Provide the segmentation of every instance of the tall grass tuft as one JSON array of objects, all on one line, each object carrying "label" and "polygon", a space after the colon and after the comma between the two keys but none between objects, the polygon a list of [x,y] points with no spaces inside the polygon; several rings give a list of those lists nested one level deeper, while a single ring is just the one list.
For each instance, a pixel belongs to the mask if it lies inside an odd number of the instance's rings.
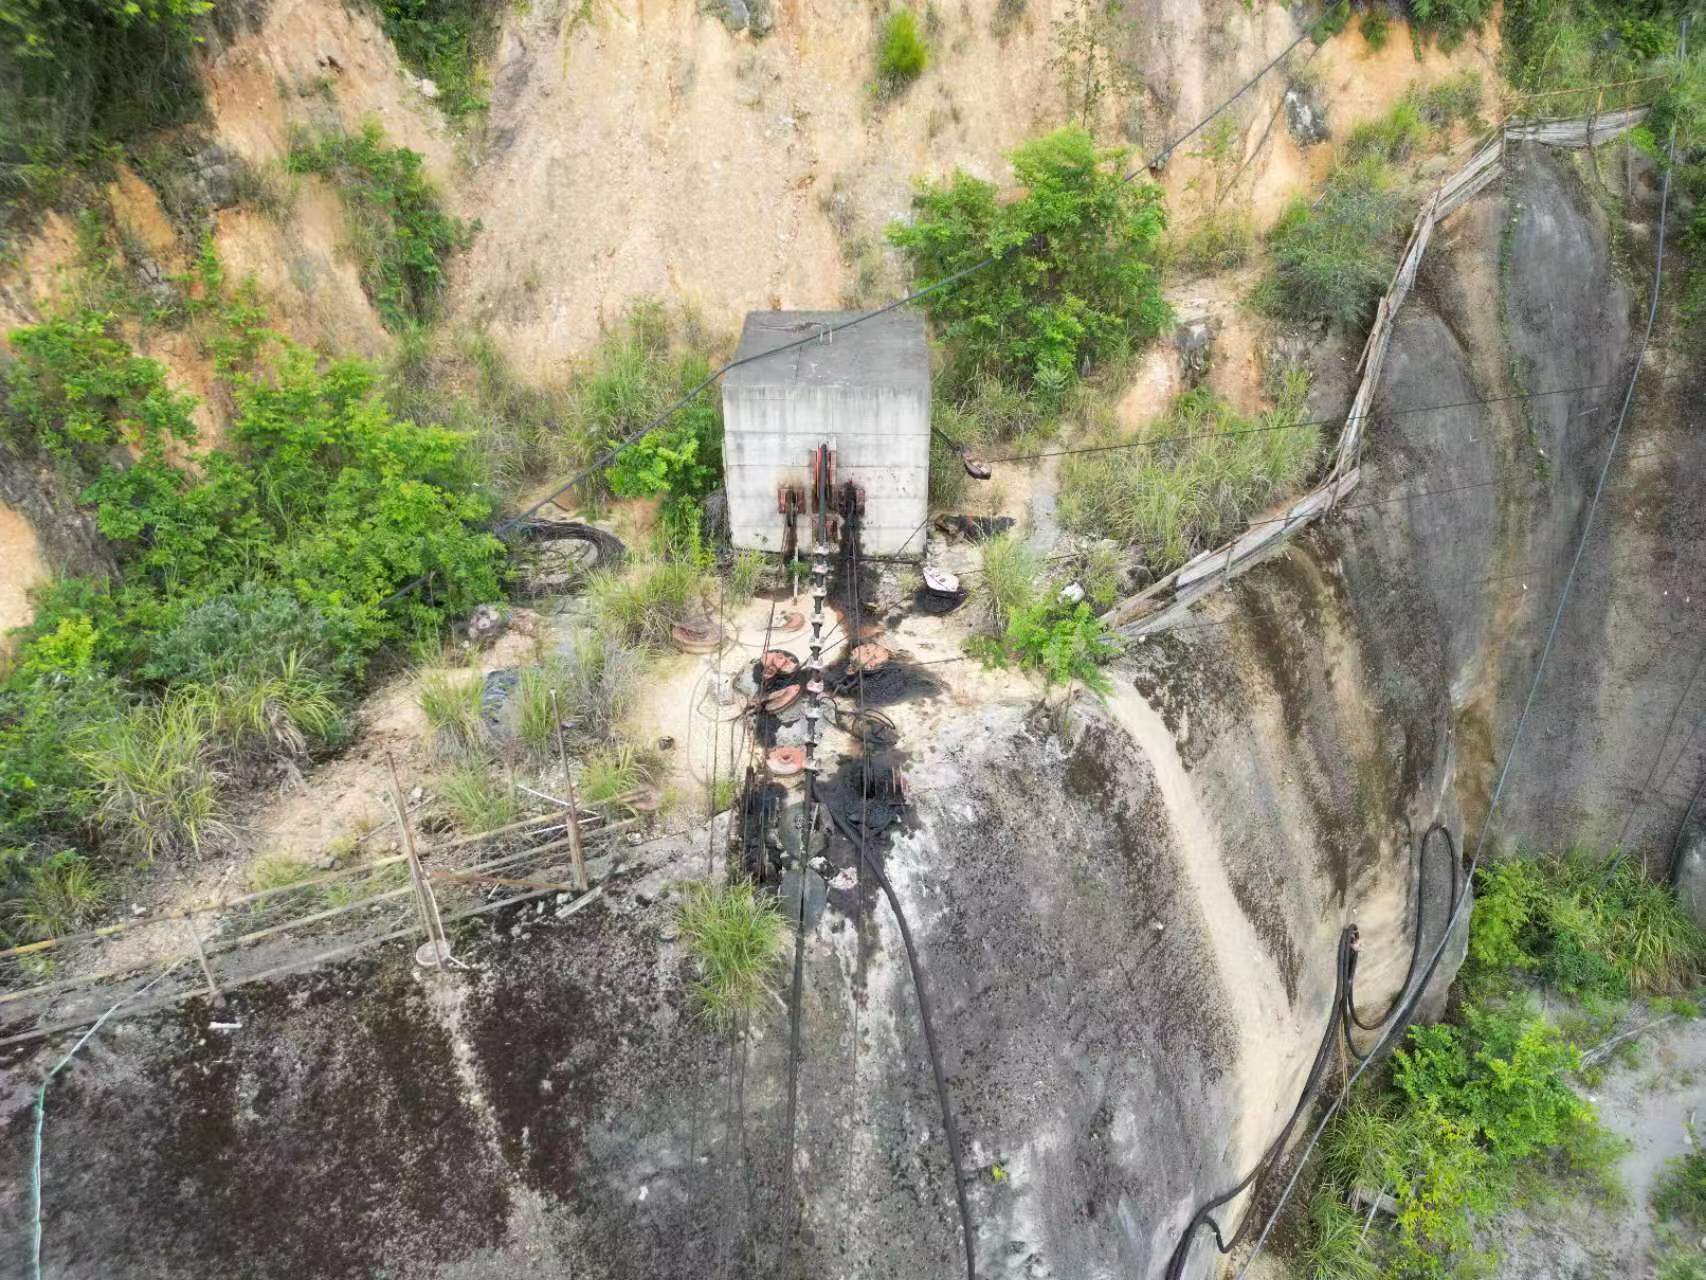
[{"label": "tall grass tuft", "polygon": [[593,751],[583,762],[579,785],[579,799],[587,804],[609,804],[647,784],[655,775],[650,761],[644,759],[628,744]]},{"label": "tall grass tuft", "polygon": [[975,580],[972,590],[974,608],[977,616],[990,629],[997,632],[1005,631],[1012,617],[1035,602],[1041,589],[1044,564],[1041,555],[1025,541],[1010,534],[1003,534],[985,543],[982,553],[982,571]]},{"label": "tall grass tuft", "polygon": [[716,888],[700,882],[687,885],[676,913],[679,929],[694,957],[696,974],[691,984],[691,999],[702,1017],[720,1029],[733,1029],[760,1008],[772,991],[771,980],[789,945],[789,930],[773,899],[761,897],[750,880]]},{"label": "tall grass tuft", "polygon": [[559,650],[553,665],[560,693],[560,705],[568,734],[580,742],[607,742],[614,736],[616,725],[631,708],[640,691],[646,655],[593,628],[581,628]]},{"label": "tall grass tuft", "polygon": [[170,695],[162,701],[136,708],[106,727],[83,758],[98,798],[97,815],[104,830],[126,850],[147,860],[163,854],[192,852],[199,856],[206,841],[226,834],[218,775],[211,760],[209,718],[203,701],[195,696]]},{"label": "tall grass tuft", "polygon": [[435,749],[445,758],[468,759],[482,755],[484,739],[481,718],[482,682],[478,673],[430,670],[422,674],[419,696],[419,704],[432,730]]},{"label": "tall grass tuft", "polygon": [[1294,375],[1282,389],[1279,406],[1258,420],[1245,417],[1202,387],[1179,396],[1170,415],[1136,435],[1134,442],[1156,436],[1193,438],[1151,447],[1077,455],[1064,460],[1058,510],[1062,524],[1074,533],[1134,544],[1155,573],[1168,572],[1229,535],[1250,515],[1294,491],[1314,470],[1320,447],[1319,428],[1303,424],[1305,381]]},{"label": "tall grass tuft", "polygon": [[88,921],[104,904],[105,887],[84,856],[74,850],[66,850],[52,855],[27,871],[22,893],[9,904],[12,928],[20,936],[32,942],[61,936],[74,931]]},{"label": "tall grass tuft", "polygon": [[489,831],[515,821],[520,814],[520,806],[515,791],[490,768],[480,763],[471,763],[439,777],[437,788],[461,829],[471,834]]},{"label": "tall grass tuft", "polygon": [[346,725],[330,678],[306,669],[294,651],[271,673],[246,668],[197,691],[213,733],[235,756],[250,758],[277,756],[297,759],[307,754],[311,745],[327,743],[341,736]]},{"label": "tall grass tuft", "polygon": [[685,618],[700,589],[702,576],[698,567],[687,560],[638,562],[623,570],[602,571],[589,576],[585,596],[593,621],[610,636],[629,643],[660,646],[667,642],[672,627]]}]

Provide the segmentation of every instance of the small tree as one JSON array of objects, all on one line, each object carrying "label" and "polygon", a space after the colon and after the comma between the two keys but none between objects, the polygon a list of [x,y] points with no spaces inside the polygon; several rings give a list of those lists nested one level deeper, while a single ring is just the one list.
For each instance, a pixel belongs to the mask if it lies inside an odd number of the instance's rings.
[{"label": "small tree", "polygon": [[889,227],[889,239],[904,252],[920,280],[941,280],[993,256],[999,260],[924,301],[950,353],[950,377],[988,373],[1051,402],[1069,387],[1085,364],[1116,356],[1159,333],[1171,321],[1154,263],[1156,243],[1165,223],[1161,189],[1146,181],[1128,181],[1119,173],[1125,150],[1097,148],[1083,127],[1071,126],[1020,146],[1010,157],[1022,196],[1003,204],[994,184],[958,171],[945,183],[923,185],[914,198],[915,220]]}]

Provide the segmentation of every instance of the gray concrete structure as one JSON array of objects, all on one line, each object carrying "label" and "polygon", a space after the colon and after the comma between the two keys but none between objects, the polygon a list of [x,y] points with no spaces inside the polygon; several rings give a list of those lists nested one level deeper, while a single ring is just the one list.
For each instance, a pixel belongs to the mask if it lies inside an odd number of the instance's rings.
[{"label": "gray concrete structure", "polygon": [[[921,317],[908,308],[879,315],[853,328],[732,370],[723,381],[725,425],[724,456],[733,545],[744,550],[780,551],[785,531],[778,509],[778,490],[786,484],[809,488],[811,456],[821,443],[828,443],[836,455],[836,480],[859,482],[865,492],[862,549],[874,555],[922,555],[921,528],[927,513],[930,393],[929,357]],[[748,314],[738,352],[742,358],[777,348],[859,316],[857,312],[768,311]]]}]

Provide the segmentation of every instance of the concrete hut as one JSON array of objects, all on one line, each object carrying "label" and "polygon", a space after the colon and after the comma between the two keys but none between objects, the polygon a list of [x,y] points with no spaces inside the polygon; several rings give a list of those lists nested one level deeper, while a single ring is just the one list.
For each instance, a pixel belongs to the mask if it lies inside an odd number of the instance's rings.
[{"label": "concrete hut", "polygon": [[[744,550],[781,551],[786,538],[780,495],[790,488],[810,493],[813,459],[820,445],[830,446],[836,484],[852,480],[864,491],[861,549],[871,556],[922,555],[930,449],[930,360],[920,315],[900,308],[834,334],[829,328],[861,316],[859,312],[767,311],[748,314],[737,354],[741,359],[809,338],[804,344],[732,370],[723,380],[725,425],[724,456],[733,545]],[[809,525],[801,522],[800,546],[810,546]]]}]

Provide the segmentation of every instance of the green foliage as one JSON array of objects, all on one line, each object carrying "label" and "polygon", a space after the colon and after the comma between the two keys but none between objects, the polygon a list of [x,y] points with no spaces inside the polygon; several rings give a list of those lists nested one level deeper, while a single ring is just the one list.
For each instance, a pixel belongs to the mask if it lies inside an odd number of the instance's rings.
[{"label": "green foliage", "polygon": [[1168,416],[1141,430],[1133,439],[1097,438],[1093,443],[1137,443],[1152,437],[1168,437],[1166,444],[1081,454],[1063,460],[1058,510],[1062,526],[1078,534],[1133,544],[1156,573],[1166,573],[1232,532],[1245,518],[1293,490],[1310,476],[1319,451],[1319,429],[1304,423],[1305,378],[1294,374],[1283,388],[1277,408],[1257,419],[1244,417],[1204,387],[1180,395]]},{"label": "green foliage", "polygon": [[483,757],[485,737],[481,719],[483,682],[478,672],[434,670],[423,673],[421,678],[418,703],[432,732],[434,746],[440,755],[453,759],[471,759]]},{"label": "green foliage", "polygon": [[421,77],[431,80],[438,90],[437,104],[446,114],[456,120],[487,108],[487,82],[479,62],[493,51],[499,6],[492,0],[376,0],[382,23],[404,64]]},{"label": "green foliage", "polygon": [[1268,236],[1273,265],[1257,292],[1257,303],[1269,312],[1286,319],[1310,321],[1325,318],[1342,327],[1355,328],[1364,323],[1387,286],[1400,248],[1396,238],[1405,221],[1405,201],[1386,162],[1375,154],[1336,168],[1318,202],[1293,201]]},{"label": "green foliage", "polygon": [[1203,274],[1219,273],[1244,265],[1253,252],[1255,235],[1252,223],[1247,213],[1235,210],[1217,211],[1205,216],[1179,241],[1168,246],[1169,261],[1188,272]]},{"label": "green foliage", "polygon": [[239,669],[208,686],[191,687],[206,711],[210,733],[217,740],[226,759],[235,762],[304,757],[312,747],[322,747],[343,741],[348,730],[332,679],[306,668],[295,653],[289,653],[273,668],[254,666]]},{"label": "green foliage", "polygon": [[164,854],[192,853],[200,857],[205,842],[228,833],[211,742],[213,728],[205,702],[199,696],[174,694],[159,702],[142,704],[104,726],[81,756],[97,800],[96,818],[115,845],[145,860]]},{"label": "green foliage", "polygon": [[516,792],[484,762],[473,762],[443,775],[437,780],[437,788],[458,825],[466,832],[472,834],[490,831],[515,821],[520,815],[521,808]]},{"label": "green foliage", "polygon": [[1689,1243],[1668,1248],[1658,1257],[1654,1280],[1706,1280],[1706,1255]]},{"label": "green foliage", "polygon": [[82,927],[104,905],[105,888],[86,858],[75,850],[62,850],[31,866],[19,857],[21,851],[12,850],[0,858],[0,871],[20,867],[22,884],[7,892],[7,933],[25,941],[38,941],[65,935]]},{"label": "green foliage", "polygon": [[645,656],[596,627],[577,628],[568,641],[560,646],[549,667],[570,742],[607,742],[614,737],[617,724],[633,705],[641,689]]},{"label": "green foliage", "polygon": [[700,1015],[720,1030],[734,1030],[761,1009],[772,993],[772,979],[790,944],[789,928],[772,897],[761,894],[750,881],[742,881],[719,887],[697,882],[686,885],[677,909],[677,927],[693,958],[695,975],[690,985],[691,998]]},{"label": "green foliage", "polygon": [[753,551],[742,551],[736,555],[725,577],[724,592],[725,605],[732,607],[744,604],[752,599],[763,580],[767,563],[762,553]]},{"label": "green foliage", "polygon": [[193,60],[200,18],[214,7],[209,0],[0,0],[0,247],[25,205],[60,200],[82,166],[103,166],[119,147],[152,130],[188,121],[201,107],[200,85]]},{"label": "green foliage", "polygon": [[1668,1163],[1654,1190],[1652,1200],[1653,1208],[1662,1218],[1680,1220],[1696,1235],[1706,1229],[1706,1153],[1697,1149]]},{"label": "green foliage", "polygon": [[1014,616],[1034,604],[1043,586],[1044,561],[1040,553],[1022,538],[1003,533],[984,544],[981,554],[981,571],[974,580],[972,590],[972,608],[983,624],[996,633],[1004,632]]},{"label": "green foliage", "polygon": [[1602,860],[1575,848],[1558,857],[1512,859],[1484,865],[1478,873],[1477,904],[1471,921],[1470,958],[1476,972],[1493,982],[1505,971],[1524,971],[1568,994],[1620,997],[1638,993],[1675,993],[1692,989],[1706,960],[1706,938],[1680,908],[1669,889],[1647,878],[1638,863],[1620,854]]},{"label": "green foliage", "polygon": [[315,866],[306,859],[279,853],[271,853],[262,856],[250,865],[246,880],[248,892],[255,893],[286,888],[313,877],[316,872]]},{"label": "green foliage", "polygon": [[1494,9],[1493,0],[1409,0],[1415,25],[1435,39],[1440,48],[1448,51],[1456,47],[1470,31],[1477,30]]},{"label": "green foliage", "polygon": [[1364,1248],[1364,1219],[1328,1189],[1316,1194],[1310,1205],[1310,1230],[1307,1242],[1296,1258],[1296,1269],[1305,1280],[1380,1280],[1380,1271],[1376,1261]]},{"label": "green foliage", "polygon": [[1350,162],[1371,154],[1389,162],[1402,162],[1427,141],[1430,131],[1416,96],[1408,93],[1385,116],[1360,123],[1353,128],[1344,145],[1344,158]]},{"label": "green foliage", "polygon": [[579,780],[579,799],[586,804],[612,804],[640,789],[652,780],[653,772],[650,761],[644,759],[630,746],[624,744],[605,748],[590,753],[583,762]]},{"label": "green foliage", "polygon": [[1379,4],[1375,4],[1362,14],[1359,29],[1365,41],[1371,49],[1377,52],[1384,48],[1390,33],[1390,13]]},{"label": "green foliage", "polygon": [[1010,155],[1022,196],[1007,202],[998,201],[996,185],[958,171],[949,182],[924,185],[914,197],[915,220],[889,227],[889,239],[902,250],[919,280],[939,281],[997,255],[1000,261],[964,278],[956,288],[931,294],[925,303],[947,348],[951,383],[988,375],[1030,393],[1045,405],[1058,403],[1085,365],[1118,357],[1159,333],[1171,321],[1153,260],[1164,221],[1160,189],[1146,182],[1123,182],[1118,168],[1126,152],[1098,149],[1084,129],[1071,126],[1021,146]]},{"label": "green foliage", "polygon": [[1312,32],[1312,39],[1320,43],[1343,30],[1348,23],[1350,15],[1350,7],[1349,0],[1338,0],[1338,2],[1327,6],[1316,23]]},{"label": "green foliage", "polygon": [[1475,124],[1484,101],[1484,90],[1480,75],[1472,70],[1464,70],[1428,89],[1421,97],[1421,111],[1428,124],[1437,129],[1444,129],[1456,123]]},{"label": "green foliage", "polygon": [[899,9],[888,15],[881,24],[878,37],[877,66],[877,89],[880,96],[893,96],[922,74],[929,62],[929,50],[915,14],[910,9]]},{"label": "green foliage", "polygon": [[602,570],[589,577],[584,595],[592,619],[608,636],[624,643],[660,646],[667,642],[672,627],[684,619],[701,592],[702,578],[700,567],[688,560],[635,562],[623,570]]},{"label": "green foliage", "polygon": [[1122,652],[1120,644],[1086,601],[1072,604],[1056,599],[1034,602],[1014,612],[998,650],[986,644],[979,648],[986,660],[998,661],[1002,652],[1017,662],[1021,669],[1039,672],[1049,685],[1078,683],[1098,694],[1106,694],[1113,686],[1101,667]]},{"label": "green foliage", "polygon": [[286,163],[290,172],[320,175],[334,187],[345,207],[350,249],[360,267],[364,288],[388,328],[401,331],[432,319],[444,282],[444,260],[469,242],[474,230],[443,211],[438,194],[421,170],[422,157],[412,150],[387,146],[380,124],[369,120],[358,135],[327,131],[316,138],[305,135],[295,137]]}]

